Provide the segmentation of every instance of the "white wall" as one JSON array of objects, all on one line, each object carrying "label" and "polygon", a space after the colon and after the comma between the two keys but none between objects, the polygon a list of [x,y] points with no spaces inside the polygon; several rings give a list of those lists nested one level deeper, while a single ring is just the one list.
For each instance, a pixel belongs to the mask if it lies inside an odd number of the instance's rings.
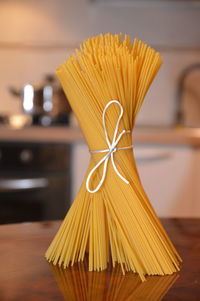
[{"label": "white wall", "polygon": [[[12,85],[19,87],[27,82],[36,83],[41,80],[45,73],[52,72],[65,60],[67,53],[72,52],[72,49],[62,48],[61,49],[53,48],[49,50],[47,48],[41,49],[34,49],[30,48],[20,49],[0,49],[0,67],[2,76],[0,80],[0,113],[21,113],[21,102],[8,93],[8,86]],[[147,95],[137,121],[141,125],[169,125],[174,122],[176,109],[176,99],[177,81],[181,71],[188,65],[195,62],[200,62],[200,50],[173,50],[169,51],[162,51],[161,53],[163,57],[163,65]]]},{"label": "white wall", "polygon": [[173,123],[176,109],[176,98],[177,80],[181,71],[189,64],[200,61],[200,25],[200,5],[183,4],[183,6],[168,4],[150,4],[151,2],[140,5],[132,1],[120,1],[104,5],[103,1],[76,0],[2,0],[0,6],[0,113],[15,113],[21,111],[20,102],[8,94],[7,87],[11,85],[20,87],[27,82],[36,83],[40,81],[45,73],[54,71],[59,64],[65,59],[67,54],[85,38],[91,35],[106,31],[116,32],[120,31],[129,33],[132,37],[136,36],[143,39],[160,50],[163,57],[164,63],[146,99],[138,120],[138,124],[169,125]]},{"label": "white wall", "polygon": [[191,0],[185,1],[157,1],[149,0],[145,1],[131,0],[56,0],[0,0],[0,23],[1,33],[0,37],[1,41],[11,42],[39,42],[43,43],[50,42],[70,44],[76,44],[87,37],[102,32],[124,32],[139,37],[147,42],[157,46],[200,47],[199,30],[200,3]]},{"label": "white wall", "polygon": [[49,73],[53,73],[60,63],[66,59],[67,49],[61,49],[54,48],[50,50],[46,49],[47,48],[42,49],[22,48],[10,48],[4,49],[0,49],[0,68],[1,72],[0,85],[0,113],[9,113],[9,114],[21,112],[21,104],[20,99],[16,98],[9,94],[8,89],[9,86],[20,87],[27,82],[36,84],[43,79],[44,74]]},{"label": "white wall", "polygon": [[200,62],[200,50],[186,50],[180,49],[178,50],[166,50],[161,52],[163,59],[163,64],[145,99],[143,106],[139,115],[138,116],[138,124],[163,125],[169,125],[173,124],[176,119],[177,103],[177,89],[179,77],[181,73],[187,66],[196,62]]}]

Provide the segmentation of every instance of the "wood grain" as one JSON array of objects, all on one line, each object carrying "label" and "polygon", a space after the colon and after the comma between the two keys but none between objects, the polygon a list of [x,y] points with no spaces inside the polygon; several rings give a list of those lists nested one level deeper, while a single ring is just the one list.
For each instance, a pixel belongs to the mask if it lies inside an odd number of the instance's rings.
[{"label": "wood grain", "polygon": [[65,270],[48,264],[44,258],[44,253],[57,230],[60,224],[60,221],[54,222],[26,223],[0,226],[0,301],[17,301],[19,300],[36,301],[67,300],[65,301],[86,300],[116,301],[149,300],[156,301],[161,300],[170,301],[196,301],[200,300],[200,219],[163,219],[163,223],[184,261],[182,268],[180,273],[169,276],[159,277],[161,276],[148,277],[145,283],[141,283],[136,275],[129,273],[123,276],[119,268],[112,269],[111,266],[106,272],[87,272],[87,262],[81,263]]}]

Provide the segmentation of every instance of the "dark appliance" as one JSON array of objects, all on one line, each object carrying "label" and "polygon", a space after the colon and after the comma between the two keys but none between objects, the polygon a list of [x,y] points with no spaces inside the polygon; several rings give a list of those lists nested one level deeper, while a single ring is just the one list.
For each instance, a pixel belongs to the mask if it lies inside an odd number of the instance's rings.
[{"label": "dark appliance", "polygon": [[17,143],[0,142],[0,224],[20,222],[27,222],[31,221],[63,219],[70,205],[70,160],[71,148],[69,144],[23,143],[15,142]]}]

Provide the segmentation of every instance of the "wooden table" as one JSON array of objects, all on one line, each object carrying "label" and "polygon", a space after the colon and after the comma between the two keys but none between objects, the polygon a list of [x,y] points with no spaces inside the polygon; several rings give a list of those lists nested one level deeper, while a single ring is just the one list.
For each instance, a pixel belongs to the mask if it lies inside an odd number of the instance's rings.
[{"label": "wooden table", "polygon": [[182,268],[180,273],[169,276],[159,277],[161,276],[148,277],[146,282],[141,283],[137,275],[130,273],[123,276],[118,268],[102,272],[87,272],[84,263],[65,270],[49,265],[44,258],[44,253],[60,224],[59,222],[26,223],[0,226],[0,301],[50,301],[54,300],[79,301],[126,301],[137,301],[141,300],[150,301],[166,300],[185,301],[200,301],[200,219],[169,219],[162,221],[175,244],[184,261]]}]

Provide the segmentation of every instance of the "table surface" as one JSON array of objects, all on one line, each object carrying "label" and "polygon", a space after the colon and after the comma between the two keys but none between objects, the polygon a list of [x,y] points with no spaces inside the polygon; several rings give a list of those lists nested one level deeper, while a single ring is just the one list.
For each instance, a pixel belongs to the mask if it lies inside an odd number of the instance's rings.
[{"label": "table surface", "polygon": [[200,300],[200,219],[163,219],[163,223],[184,261],[180,272],[171,276],[153,276],[147,277],[147,281],[142,283],[137,275],[130,273],[123,276],[119,268],[114,269],[110,268],[106,271],[100,272],[88,272],[86,262],[64,270],[48,264],[44,258],[44,253],[57,230],[61,222],[52,222],[26,223],[0,226],[0,301],[31,301],[35,300],[40,301],[62,300],[71,301],[108,301],[137,301],[141,300],[150,301],[166,300],[182,301],[187,300],[189,301]]}]

